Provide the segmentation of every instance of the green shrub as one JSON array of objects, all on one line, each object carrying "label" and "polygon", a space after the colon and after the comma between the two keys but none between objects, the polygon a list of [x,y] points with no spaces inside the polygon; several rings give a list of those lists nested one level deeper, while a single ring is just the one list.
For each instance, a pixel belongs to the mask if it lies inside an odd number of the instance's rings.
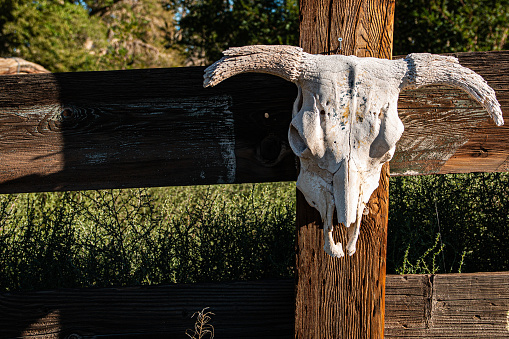
[{"label": "green shrub", "polygon": [[505,249],[509,238],[509,175],[505,173],[472,173],[468,174],[400,177],[391,179],[388,245],[388,271],[393,272],[400,268],[405,260],[416,263],[422,255],[435,246],[435,239],[439,233],[443,251],[437,258],[437,272],[443,273],[456,272],[497,271],[509,270],[509,255]]},{"label": "green shrub", "polygon": [[0,290],[45,289],[67,287],[108,286],[249,279],[292,275],[294,262],[295,183],[269,184],[115,190],[7,195],[0,196]]},{"label": "green shrub", "polygon": [[[164,283],[245,280],[293,276],[295,253],[295,183],[267,183],[257,184],[184,187],[0,195],[0,290],[18,290],[97,286],[117,286]],[[388,273],[441,273],[509,270],[509,255],[505,249],[509,236],[509,175],[502,173],[482,173],[440,176],[422,176],[391,178],[388,247]]]}]

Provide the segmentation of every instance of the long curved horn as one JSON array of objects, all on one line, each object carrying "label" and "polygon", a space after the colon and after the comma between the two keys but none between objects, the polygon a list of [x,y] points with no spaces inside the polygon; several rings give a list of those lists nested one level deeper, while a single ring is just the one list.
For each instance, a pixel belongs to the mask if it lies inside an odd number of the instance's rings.
[{"label": "long curved horn", "polygon": [[409,55],[404,59],[407,64],[407,71],[402,81],[401,89],[408,88],[418,88],[422,86],[438,84],[448,85],[462,89],[485,108],[498,126],[504,123],[501,110],[494,91],[481,76],[468,68],[461,66],[457,58],[449,56],[444,56],[425,53],[414,53]]},{"label": "long curved horn", "polygon": [[304,52],[301,48],[292,46],[276,46],[254,45],[253,46],[235,47],[229,49],[223,52],[224,57],[210,66],[205,70],[203,87],[213,86],[226,79],[237,74],[251,72],[266,73],[279,76],[288,81],[295,82],[300,76],[302,67],[301,66]]}]

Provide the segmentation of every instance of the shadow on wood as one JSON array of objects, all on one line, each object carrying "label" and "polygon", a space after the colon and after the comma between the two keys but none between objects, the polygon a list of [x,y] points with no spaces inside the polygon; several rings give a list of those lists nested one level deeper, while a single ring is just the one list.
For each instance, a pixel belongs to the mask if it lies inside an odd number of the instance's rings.
[{"label": "shadow on wood", "polygon": [[105,72],[63,73],[26,76],[5,76],[0,79],[0,128],[3,163],[0,178],[0,193],[135,187],[189,185],[292,180],[296,177],[295,161],[287,142],[287,131],[291,117],[291,108],[297,92],[295,86],[276,77],[264,75],[245,75],[228,81],[214,89],[202,89],[203,67]]},{"label": "shadow on wood", "polygon": [[[119,337],[142,338],[186,338],[184,332],[194,325],[193,313],[207,307],[216,314],[211,318],[218,338],[293,338],[295,297],[293,279],[281,280],[211,284],[195,284],[142,287],[87,289],[6,293],[0,294],[0,338],[38,336],[49,338],[64,338],[74,333],[84,337],[98,335],[105,338]],[[509,334],[508,324],[509,296],[509,272],[497,273],[387,276],[385,338],[507,338]]]},{"label": "shadow on wood", "polygon": [[216,338],[289,338],[293,336],[294,293],[292,280],[267,281],[214,284],[179,284],[166,286],[90,289],[79,289],[22,293],[5,293],[0,295],[0,338],[39,335],[46,335],[52,338],[64,338],[74,334],[84,337],[98,335],[106,337],[119,336],[133,338],[188,338],[185,334],[186,329],[193,329],[196,317],[190,318],[194,313],[206,307],[213,313],[211,324],[215,327]]}]

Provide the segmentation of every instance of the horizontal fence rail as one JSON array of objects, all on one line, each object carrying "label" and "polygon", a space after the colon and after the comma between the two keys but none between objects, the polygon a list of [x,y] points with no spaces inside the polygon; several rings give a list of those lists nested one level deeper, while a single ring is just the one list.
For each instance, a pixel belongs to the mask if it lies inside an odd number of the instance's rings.
[{"label": "horizontal fence rail", "polygon": [[[293,279],[251,282],[195,284],[181,284],[161,286],[117,288],[96,288],[0,294],[0,338],[26,337],[63,338],[76,334],[75,338],[91,338],[95,336],[106,338],[119,336],[133,338],[186,338],[185,331],[193,328],[196,317],[192,318],[193,313],[207,307],[213,312],[211,324],[215,327],[216,338],[293,338],[295,297]],[[385,338],[509,338],[509,272],[499,273],[387,276],[386,295]]]},{"label": "horizontal fence rail", "polygon": [[458,58],[460,63],[480,74],[495,91],[501,106],[506,124],[497,128],[483,109],[465,93],[449,87],[431,86],[417,90],[402,92],[398,103],[398,110],[405,127],[405,132],[398,145],[394,158],[391,162],[391,174],[405,175],[439,173],[504,172],[509,171],[509,150],[507,146],[509,142],[509,50],[499,52],[478,52],[449,54]]},{"label": "horizontal fence rail", "polygon": [[[296,161],[288,145],[287,134],[293,101],[296,96],[296,86],[273,76],[247,74],[234,77],[214,88],[202,89],[203,67],[186,68],[1,76],[0,81],[0,193],[135,187],[279,181],[296,180]],[[390,166],[392,175],[408,175],[438,173],[509,171],[508,126],[495,127],[481,107],[461,91],[444,87],[429,87],[424,89],[402,92],[398,109],[406,128]],[[496,91],[506,119],[509,120],[509,52],[477,52],[456,54],[462,64],[481,74]]]},{"label": "horizontal fence rail", "polygon": [[184,185],[290,180],[296,177],[295,162],[288,149],[282,146],[288,126],[293,98],[296,94],[295,86],[275,77],[253,76],[240,77],[217,88],[202,89],[203,67],[184,68],[50,74],[0,77],[0,150],[3,162],[0,166],[0,193],[17,192]]}]

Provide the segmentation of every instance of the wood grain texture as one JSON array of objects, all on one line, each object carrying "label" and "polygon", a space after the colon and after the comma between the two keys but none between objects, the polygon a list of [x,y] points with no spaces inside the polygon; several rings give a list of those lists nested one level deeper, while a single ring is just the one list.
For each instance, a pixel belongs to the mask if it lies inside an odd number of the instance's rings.
[{"label": "wood grain texture", "polygon": [[[383,338],[384,320],[384,309],[387,231],[388,211],[388,163],[383,167],[379,188],[373,193],[368,205],[370,213],[363,218],[360,234],[357,245],[357,252],[353,255],[338,259],[330,257],[323,250],[323,226],[318,212],[307,204],[301,193],[297,193],[297,258],[296,269],[297,273],[296,298],[296,338]],[[334,239],[346,244],[346,229],[335,222]]]},{"label": "wood grain texture", "polygon": [[202,87],[203,67],[170,69],[4,76],[0,78],[0,151],[2,158],[0,165],[0,193],[154,186],[185,185],[293,180],[296,176],[295,162],[286,137],[291,115],[291,108],[297,92],[295,85],[273,76],[263,75],[241,75],[208,90]]},{"label": "wood grain texture", "polygon": [[[105,72],[15,75],[0,76],[0,193],[128,187],[207,184],[232,181],[236,183],[292,180],[296,179],[295,159],[289,147],[287,137],[293,102],[296,96],[296,86],[275,76],[248,74],[238,75],[211,89],[202,89],[203,67]],[[391,175],[509,171],[509,124],[496,128],[481,107],[461,91],[443,87],[431,87],[401,93],[398,111],[406,127],[391,164]],[[461,63],[482,75],[495,90],[506,120],[509,121],[509,51],[461,53],[456,55]],[[234,139],[235,169],[233,175],[232,162],[223,161],[232,135]]]},{"label": "wood grain texture", "polygon": [[481,75],[496,92],[497,98],[501,105],[506,125],[496,127],[483,108],[465,93],[445,86],[431,86],[416,90],[402,92],[398,104],[398,112],[405,125],[405,132],[397,146],[396,152],[391,164],[391,175],[443,173],[453,173],[509,171],[509,50],[499,52],[480,52],[451,54],[459,59],[460,63]]},{"label": "wood grain texture", "polygon": [[392,52],[394,7],[395,0],[371,0],[367,1],[347,0],[340,1],[310,0],[301,0],[300,5],[300,45],[306,52],[314,54],[337,54],[339,45],[338,38],[342,38],[342,54],[368,57],[391,58]]},{"label": "wood grain texture", "polygon": [[[183,332],[193,326],[192,313],[208,306],[215,315],[211,318],[216,331],[216,338],[293,338],[295,296],[293,279],[283,280],[213,284],[168,285],[147,287],[101,288],[5,293],[0,294],[0,338],[63,338],[76,333],[88,339],[97,336],[104,338],[126,337],[131,338],[186,338]],[[509,272],[467,274],[387,276],[386,287],[386,309],[385,338],[417,338],[421,339],[444,338],[480,338],[493,339],[509,337],[507,314],[509,310]]]},{"label": "wood grain texture", "polygon": [[79,335],[73,338],[117,337],[140,338],[188,338],[185,334],[186,329],[193,329],[196,317],[190,318],[194,313],[206,307],[216,315],[211,315],[216,338],[253,338],[290,338],[293,331],[294,290],[292,280],[267,281],[212,284],[180,284],[165,286],[89,289],[77,289],[23,293],[0,293],[0,338],[28,337],[47,338],[72,338],[72,334]]},{"label": "wood grain texture", "polygon": [[388,279],[386,301],[387,306],[386,321],[386,338],[509,338],[509,272],[495,273],[455,274],[428,276],[415,275],[411,276],[393,276]]},{"label": "wood grain texture", "polygon": [[[377,339],[384,337],[386,248],[387,240],[389,165],[385,164],[382,169],[379,186],[372,195],[368,204],[369,214],[363,217],[356,253],[352,256],[337,259],[329,256],[323,251],[323,225],[319,213],[308,205],[301,193],[297,193],[297,241],[295,338],[331,338],[358,339],[362,338]],[[394,1],[333,1],[316,1],[306,0],[300,2],[301,23],[300,28],[300,43],[305,52],[330,54],[338,47],[337,37],[343,37],[343,50],[346,55],[369,56],[390,59],[392,50],[392,33],[394,9]],[[334,221],[334,236],[336,241],[346,244],[347,235],[346,228]]]}]

